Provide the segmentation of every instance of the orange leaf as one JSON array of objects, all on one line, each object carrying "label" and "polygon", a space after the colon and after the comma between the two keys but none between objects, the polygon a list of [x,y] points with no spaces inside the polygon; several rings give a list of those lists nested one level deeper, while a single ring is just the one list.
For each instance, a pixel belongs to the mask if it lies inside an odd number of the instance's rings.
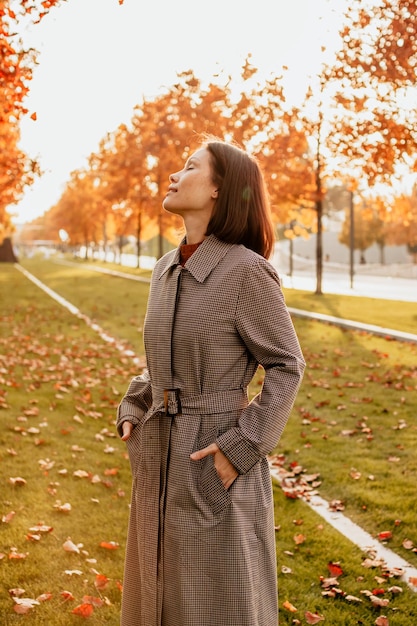
[{"label": "orange leaf", "polygon": [[60,594],[64,599],[66,601],[70,600],[74,600],[75,598],[71,592],[66,590],[64,590],[60,592]]},{"label": "orange leaf", "polygon": [[392,532],[390,531],[383,531],[378,534],[378,539],[382,541],[392,539]]},{"label": "orange leaf", "polygon": [[119,548],[119,544],[117,542],[111,541],[110,542],[102,541],[99,546],[110,550],[115,550]]},{"label": "orange leaf", "polygon": [[9,559],[17,559],[17,560],[21,559],[25,559],[27,556],[27,554],[23,553],[18,553],[17,551],[13,550],[12,550],[10,554],[8,556]]},{"label": "orange leaf", "polygon": [[409,580],[410,584],[411,584],[416,587],[417,587],[417,577],[410,577]]},{"label": "orange leaf", "polygon": [[296,545],[299,545],[305,542],[306,538],[303,534],[298,534],[293,537],[293,538]]},{"label": "orange leaf", "polygon": [[92,605],[90,604],[84,603],[80,605],[79,605],[72,610],[72,613],[86,618],[90,617],[94,610]]},{"label": "orange leaf", "polygon": [[289,601],[285,601],[283,604],[283,608],[284,608],[291,612],[297,612],[297,608],[292,605]]},{"label": "orange leaf", "polygon": [[48,593],[41,594],[41,595],[37,597],[37,601],[42,602],[50,600],[52,597],[52,593],[48,592]]},{"label": "orange leaf", "polygon": [[307,623],[313,625],[319,623],[320,621],[324,621],[324,617],[317,614],[314,614],[306,610],[305,614],[305,618]]},{"label": "orange leaf", "polygon": [[37,120],[37,115],[35,111],[30,117],[31,119],[35,121]]},{"label": "orange leaf", "polygon": [[9,523],[13,518],[15,514],[15,511],[10,511],[10,512],[2,517],[2,522],[5,523]]},{"label": "orange leaf", "polygon": [[96,588],[99,589],[103,589],[108,585],[109,579],[103,574],[97,574],[96,576],[95,583],[94,583]]},{"label": "orange leaf", "polygon": [[343,574],[343,571],[341,567],[338,563],[329,562],[328,565],[328,569],[330,573],[333,577],[337,577]]},{"label": "orange leaf", "polygon": [[117,468],[109,468],[104,471],[104,473],[106,476],[109,475],[117,475],[119,471],[119,469]]}]

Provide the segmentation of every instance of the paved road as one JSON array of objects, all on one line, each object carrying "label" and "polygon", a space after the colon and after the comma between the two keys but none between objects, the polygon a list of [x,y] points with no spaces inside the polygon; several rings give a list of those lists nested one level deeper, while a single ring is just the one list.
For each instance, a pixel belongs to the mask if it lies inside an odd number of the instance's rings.
[{"label": "paved road", "polygon": [[[323,263],[322,292],[327,293],[378,298],[399,301],[417,302],[417,266],[411,264],[384,266],[377,265],[361,266],[354,268],[353,287],[350,286],[350,273],[349,266],[340,264]],[[315,261],[298,257],[293,259],[293,276],[288,275],[288,259],[286,255],[277,250],[272,260],[273,265],[277,268],[285,287],[310,291],[316,291]]]}]

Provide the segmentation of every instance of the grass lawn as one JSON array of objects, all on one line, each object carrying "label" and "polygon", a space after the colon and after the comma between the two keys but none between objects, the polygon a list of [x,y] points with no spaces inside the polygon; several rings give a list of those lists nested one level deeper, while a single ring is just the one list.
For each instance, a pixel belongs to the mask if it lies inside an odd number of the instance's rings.
[{"label": "grass lawn", "polygon": [[[18,624],[25,618],[14,612],[10,589],[24,589],[22,597],[40,599],[27,617],[31,624],[77,624],[81,617],[71,612],[77,607],[91,612],[90,624],[118,624],[130,485],[130,472],[124,446],[114,434],[115,407],[137,368],[113,346],[48,296],[11,265],[2,264],[0,275],[2,306],[0,340],[0,416],[3,422],[0,437],[1,487],[0,494],[0,612],[2,624]],[[346,514],[375,536],[382,532],[393,533],[388,545],[417,567],[417,523],[415,505],[417,427],[415,423],[417,372],[416,347],[303,319],[294,320],[309,367],[291,418],[277,449],[288,471],[298,465],[307,474],[317,474],[318,491],[325,499],[341,501]],[[305,612],[322,615],[331,626],[375,625],[378,617],[386,614],[390,625],[408,626],[417,622],[417,597],[405,584],[376,563],[370,568],[363,565],[366,555],[317,516],[302,500],[288,498],[277,485],[275,491],[279,580],[280,624],[315,623]],[[81,263],[66,266],[33,258],[23,266],[140,356],[142,349],[142,329],[148,285],[91,271]],[[411,332],[415,307],[371,300],[380,318],[369,318],[368,301],[357,297],[322,296],[286,291],[287,304]],[[339,564],[338,593],[323,597],[322,581],[335,573],[329,563]],[[390,603],[382,608],[363,591],[379,590],[376,597]],[[252,384],[252,393],[258,389],[263,379],[261,371]],[[393,316],[393,309],[401,309],[401,315]]]}]

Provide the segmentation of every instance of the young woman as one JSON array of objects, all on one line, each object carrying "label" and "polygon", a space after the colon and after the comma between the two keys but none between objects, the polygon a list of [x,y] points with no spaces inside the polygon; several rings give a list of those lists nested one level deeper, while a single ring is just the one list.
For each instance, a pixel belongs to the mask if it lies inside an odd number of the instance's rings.
[{"label": "young woman", "polygon": [[[276,271],[266,259],[273,248],[274,236],[262,174],[255,160],[238,147],[213,139],[196,151],[179,172],[172,174],[163,206],[166,211],[182,216],[186,235],[181,245],[158,261],[153,273],[144,331],[148,371],[132,380],[118,410],[117,428],[128,449],[134,479],[126,556],[121,626],[278,626],[277,583],[273,502],[267,454],[276,446],[288,418],[306,365],[284,300]],[[249,404],[246,390],[260,364],[266,370],[261,392]]]}]

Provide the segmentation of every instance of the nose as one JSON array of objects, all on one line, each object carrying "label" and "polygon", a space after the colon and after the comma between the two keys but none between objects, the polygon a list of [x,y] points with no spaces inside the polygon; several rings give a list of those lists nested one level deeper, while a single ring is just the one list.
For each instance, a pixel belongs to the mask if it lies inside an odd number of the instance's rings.
[{"label": "nose", "polygon": [[178,181],[178,173],[174,173],[169,175],[169,180],[170,182],[174,182]]}]

